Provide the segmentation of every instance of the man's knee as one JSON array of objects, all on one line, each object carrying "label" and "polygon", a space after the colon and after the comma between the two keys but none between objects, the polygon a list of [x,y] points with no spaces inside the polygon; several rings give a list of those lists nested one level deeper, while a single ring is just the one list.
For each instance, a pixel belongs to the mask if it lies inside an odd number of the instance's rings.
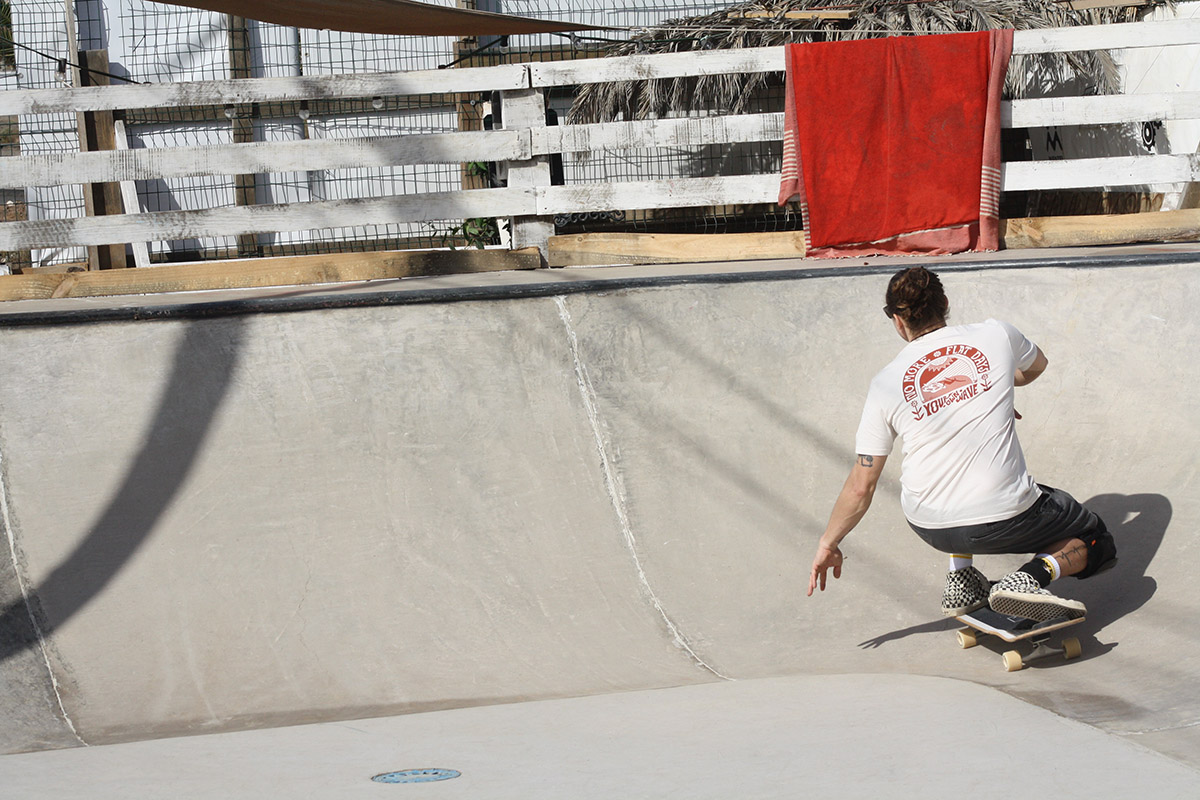
[{"label": "man's knee", "polygon": [[1079,579],[1084,579],[1106,571],[1116,565],[1117,560],[1115,541],[1101,521],[1098,530],[1081,537],[1088,549],[1086,567],[1081,571],[1073,576]]}]

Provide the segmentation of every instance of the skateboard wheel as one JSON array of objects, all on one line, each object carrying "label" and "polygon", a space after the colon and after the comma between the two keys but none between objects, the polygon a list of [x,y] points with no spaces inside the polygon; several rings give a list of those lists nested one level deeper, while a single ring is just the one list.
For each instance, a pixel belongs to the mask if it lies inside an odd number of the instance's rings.
[{"label": "skateboard wheel", "polygon": [[957,640],[961,648],[966,649],[977,646],[979,642],[975,631],[970,629],[966,629],[957,631]]},{"label": "skateboard wheel", "polygon": [[1006,671],[1010,672],[1022,670],[1023,665],[1022,659],[1019,652],[1015,651],[1006,651],[1003,655],[1003,661]]},{"label": "skateboard wheel", "polygon": [[1069,660],[1079,658],[1081,654],[1081,646],[1078,638],[1074,637],[1063,639],[1062,643],[1065,659]]}]

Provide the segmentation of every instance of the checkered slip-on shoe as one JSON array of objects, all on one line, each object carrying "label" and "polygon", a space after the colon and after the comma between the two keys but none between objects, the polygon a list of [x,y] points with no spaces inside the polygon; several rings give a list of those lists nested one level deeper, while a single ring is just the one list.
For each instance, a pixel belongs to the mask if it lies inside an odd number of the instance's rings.
[{"label": "checkered slip-on shoe", "polygon": [[968,613],[988,605],[990,583],[979,570],[972,566],[964,569],[948,571],[946,585],[941,603],[942,613],[949,618]]},{"label": "checkered slip-on shoe", "polygon": [[1018,571],[1005,576],[995,583],[991,589],[989,601],[991,608],[998,613],[1041,621],[1064,617],[1072,619],[1082,617],[1086,614],[1086,608],[1082,602],[1058,597],[1043,589],[1030,574]]}]

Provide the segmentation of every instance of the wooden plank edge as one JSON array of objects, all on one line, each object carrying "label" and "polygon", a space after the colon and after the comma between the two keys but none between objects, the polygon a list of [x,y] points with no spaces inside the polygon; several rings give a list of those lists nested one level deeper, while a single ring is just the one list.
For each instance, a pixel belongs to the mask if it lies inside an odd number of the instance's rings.
[{"label": "wooden plank edge", "polygon": [[[548,262],[551,267],[715,262],[804,257],[806,252],[804,231],[730,234],[637,234],[605,233],[552,236],[549,241]],[[1009,219],[1001,221],[1001,248],[1009,250],[1139,243],[1200,241],[1200,208],[1116,215],[1090,215]]]},{"label": "wooden plank edge", "polygon": [[116,296],[189,291],[319,285],[412,277],[540,268],[541,260],[537,247],[519,250],[475,249],[346,253],[189,263],[154,266],[133,270],[27,274],[0,276],[0,301],[78,297]]},{"label": "wooden plank edge", "polygon": [[806,249],[804,231],[725,234],[638,234],[604,233],[550,236],[547,259],[550,267],[728,261],[803,257]]},{"label": "wooden plank edge", "polygon": [[1200,241],[1200,209],[1193,208],[1170,211],[1158,211],[1129,214],[1064,216],[1056,217],[1002,219],[1001,232],[1001,245],[1003,249],[1022,249],[1105,245],[1116,244]]}]

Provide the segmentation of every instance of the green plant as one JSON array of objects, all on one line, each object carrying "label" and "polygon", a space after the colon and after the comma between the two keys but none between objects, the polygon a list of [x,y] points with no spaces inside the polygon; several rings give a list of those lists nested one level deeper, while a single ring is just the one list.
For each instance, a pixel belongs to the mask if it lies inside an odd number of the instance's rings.
[{"label": "green plant", "polygon": [[492,218],[471,218],[465,220],[460,224],[446,230],[435,230],[443,245],[452,249],[457,249],[457,243],[462,242],[477,249],[483,249],[490,244],[497,244],[499,240],[499,231],[496,220]]}]

